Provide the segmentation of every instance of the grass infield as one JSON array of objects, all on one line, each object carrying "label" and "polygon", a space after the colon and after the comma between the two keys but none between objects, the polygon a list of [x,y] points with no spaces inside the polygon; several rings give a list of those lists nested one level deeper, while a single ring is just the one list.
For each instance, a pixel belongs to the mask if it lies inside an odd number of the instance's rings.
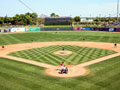
[{"label": "grass infield", "polygon": [[[27,59],[32,60],[38,61],[44,63],[55,65],[59,65],[61,62],[65,62],[65,64],[72,65],[74,65],[86,62],[91,60],[98,59],[98,58],[113,54],[115,53],[115,51],[100,49],[94,48],[82,47],[78,46],[64,45],[58,45],[56,46],[51,46],[39,48],[26,50],[15,52],[8,54],[12,56],[13,56]],[[65,49],[66,50],[74,52],[72,54],[63,56],[64,55],[55,55],[54,52],[56,51],[60,51],[60,50],[62,51],[63,46]]]}]

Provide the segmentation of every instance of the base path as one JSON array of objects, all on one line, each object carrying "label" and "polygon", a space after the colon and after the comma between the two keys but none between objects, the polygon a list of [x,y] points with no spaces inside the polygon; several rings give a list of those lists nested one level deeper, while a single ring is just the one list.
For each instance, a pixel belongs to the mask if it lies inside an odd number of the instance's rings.
[{"label": "base path", "polygon": [[[95,42],[82,42],[72,41],[70,42],[39,42],[29,43],[19,44],[7,45],[6,44],[5,49],[0,49],[0,57],[7,58],[11,60],[22,62],[38,66],[42,67],[47,68],[45,72],[46,72],[47,75],[49,75],[57,77],[71,77],[82,76],[88,74],[90,71],[84,68],[90,65],[104,61],[114,57],[120,56],[120,45],[119,43],[117,48],[114,48],[114,44],[112,43]],[[61,74],[57,73],[60,71],[56,70],[60,67],[51,65],[43,63],[42,63],[35,61],[33,61],[21,58],[10,56],[6,55],[12,52],[14,52],[24,50],[35,48],[46,47],[46,46],[50,46],[53,45],[69,45],[80,46],[87,47],[96,48],[103,49],[112,50],[118,52],[118,53],[111,55],[107,56],[94,60],[92,60],[88,62],[84,63],[74,66],[68,66],[68,70],[69,70],[68,74]]]},{"label": "base path", "polygon": [[3,55],[0,57],[11,59],[12,60],[21,62],[34,65],[46,68],[51,68],[55,67],[55,66],[43,63],[39,63],[39,62],[26,59],[15,57],[11,56]]}]

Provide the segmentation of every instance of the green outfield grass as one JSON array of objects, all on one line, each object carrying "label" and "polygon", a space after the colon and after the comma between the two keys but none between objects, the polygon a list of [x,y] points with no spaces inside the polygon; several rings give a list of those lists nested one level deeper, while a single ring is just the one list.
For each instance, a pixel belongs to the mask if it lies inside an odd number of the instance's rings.
[{"label": "green outfield grass", "polygon": [[89,75],[80,77],[72,78],[60,78],[47,76],[44,72],[45,69],[40,67],[34,66],[31,65],[18,62],[9,60],[7,59],[0,58],[0,90],[120,90],[120,55],[119,57],[113,58],[109,60],[96,64],[87,67],[91,72]]},{"label": "green outfield grass", "polygon": [[[114,53],[116,52],[114,51],[107,50],[94,48],[82,47],[78,46],[64,45],[58,45],[56,46],[51,46],[39,48],[26,50],[22,51],[14,52],[9,54],[9,55],[22,58],[33,60],[38,61],[44,63],[46,63],[54,65],[58,65],[62,62],[65,62],[65,64],[72,65],[74,65],[86,62],[92,60],[102,57],[113,54]],[[65,50],[72,51],[73,53],[69,55],[61,56],[63,55],[58,55],[52,54],[56,51],[62,51],[62,49],[64,46]]]},{"label": "green outfield grass", "polygon": [[10,44],[23,43],[31,42],[31,40],[34,40],[36,42],[54,41],[82,41],[84,37],[86,40],[87,41],[104,42],[119,43],[120,43],[120,33],[116,33],[104,32],[87,32],[83,31],[79,32],[72,31],[74,32],[57,32],[59,33],[53,32],[33,32],[25,33],[9,34],[0,34],[0,45],[6,45]]}]

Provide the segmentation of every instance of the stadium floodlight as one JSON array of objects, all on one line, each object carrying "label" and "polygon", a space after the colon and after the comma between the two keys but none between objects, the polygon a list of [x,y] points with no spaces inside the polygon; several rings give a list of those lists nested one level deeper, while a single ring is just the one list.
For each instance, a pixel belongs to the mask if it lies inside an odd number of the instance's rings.
[{"label": "stadium floodlight", "polygon": [[118,0],[117,5],[117,23],[119,23],[119,0]]}]

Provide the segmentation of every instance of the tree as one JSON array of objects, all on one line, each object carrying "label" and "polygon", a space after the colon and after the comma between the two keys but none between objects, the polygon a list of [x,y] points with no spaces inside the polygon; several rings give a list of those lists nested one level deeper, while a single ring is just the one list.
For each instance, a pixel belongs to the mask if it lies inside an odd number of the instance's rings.
[{"label": "tree", "polygon": [[74,18],[71,17],[71,22],[74,22]]},{"label": "tree", "polygon": [[38,24],[40,25],[41,24],[45,24],[45,18],[44,17],[40,17],[39,19],[38,17]]},{"label": "tree", "polygon": [[33,19],[37,19],[38,18],[38,14],[36,13],[32,13],[31,16]]},{"label": "tree", "polygon": [[59,15],[56,15],[56,17],[59,17]]},{"label": "tree", "polygon": [[16,14],[12,19],[12,24],[15,25],[36,25],[38,18],[38,17],[37,13],[29,13],[29,12],[25,14]]},{"label": "tree", "polygon": [[25,16],[25,21],[24,21],[26,24],[27,25],[33,24],[32,17],[31,17],[28,15]]},{"label": "tree", "polygon": [[4,23],[9,24],[10,18],[10,17],[5,16],[4,19]]},{"label": "tree", "polygon": [[20,20],[19,19],[19,14],[16,14],[13,18],[13,25],[17,25]]},{"label": "tree", "polygon": [[56,15],[57,14],[53,13],[49,16],[54,17],[56,17]]},{"label": "tree", "polygon": [[94,20],[96,22],[98,22],[100,20],[97,16]]},{"label": "tree", "polygon": [[0,25],[3,25],[4,23],[4,17],[0,17]]},{"label": "tree", "polygon": [[80,22],[81,20],[80,16],[76,16],[75,18],[74,16],[74,21],[76,22]]},{"label": "tree", "polygon": [[59,17],[59,15],[57,15],[54,13],[53,13],[49,16],[54,17]]},{"label": "tree", "polygon": [[[27,18],[28,23],[33,24],[36,24],[38,19],[38,14],[36,13],[28,13],[30,12],[26,13],[25,15]],[[30,22],[31,22],[32,23],[30,23]]]},{"label": "tree", "polygon": [[32,13],[31,16],[32,20],[32,24],[36,25],[38,21],[37,22],[38,18],[38,14],[36,13]]}]

